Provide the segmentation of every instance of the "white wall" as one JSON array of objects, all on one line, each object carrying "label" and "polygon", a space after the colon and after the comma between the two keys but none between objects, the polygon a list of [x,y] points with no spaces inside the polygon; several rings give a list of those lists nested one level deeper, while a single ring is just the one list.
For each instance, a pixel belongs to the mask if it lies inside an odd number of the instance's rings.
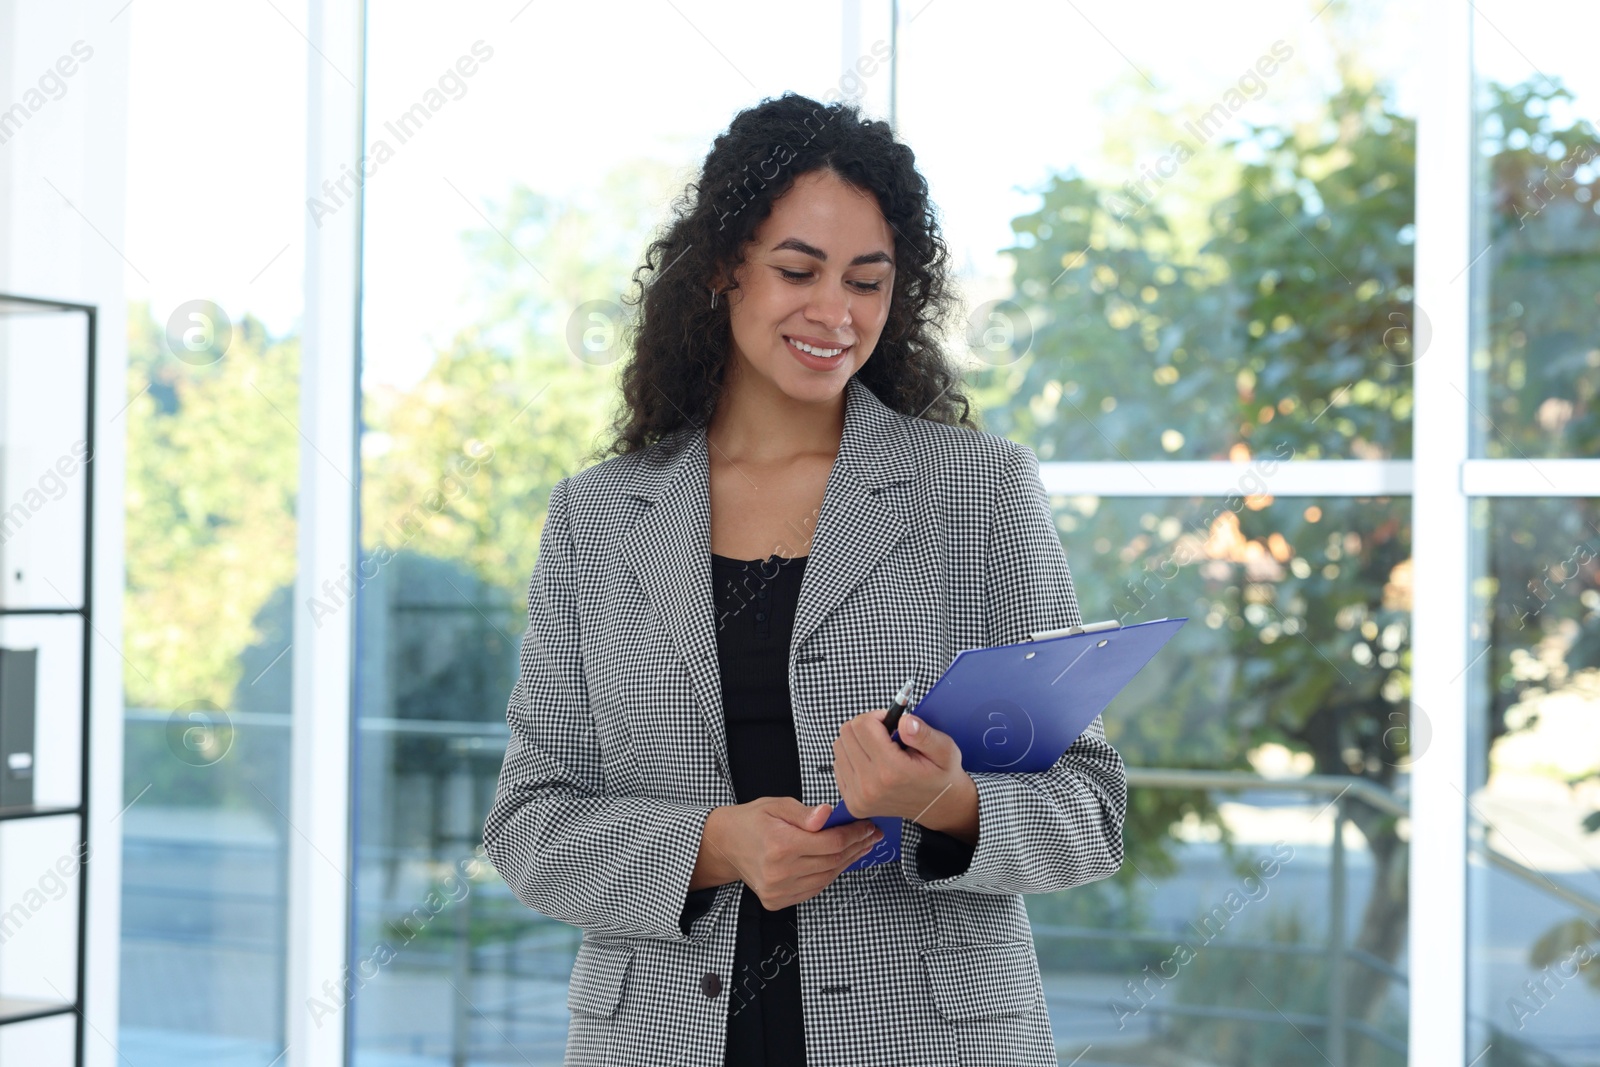
[{"label": "white wall", "polygon": [[[110,1042],[117,1035],[120,853],[117,816],[122,808],[122,643],[124,423],[118,416],[125,403],[124,271],[138,269],[122,259],[129,20],[121,0],[67,4],[45,0],[0,0],[0,291],[92,304],[100,307],[93,517],[96,543],[93,561],[92,723],[87,994],[87,1064],[109,1067],[118,1061]],[[8,877],[0,892],[14,892],[11,871],[43,871],[54,862],[52,834],[40,831],[21,835],[5,861]],[[18,1042],[32,1040],[20,1028],[3,1048],[5,1062],[59,1062],[31,1056]],[[10,972],[41,974],[14,952],[0,972],[0,985],[10,980]],[[27,403],[15,378],[6,384],[5,407]],[[61,1020],[28,1029],[42,1038],[63,1029]],[[0,486],[0,503],[9,506],[16,485]],[[39,932],[71,923],[37,922]],[[54,444],[38,441],[34,461]]]}]

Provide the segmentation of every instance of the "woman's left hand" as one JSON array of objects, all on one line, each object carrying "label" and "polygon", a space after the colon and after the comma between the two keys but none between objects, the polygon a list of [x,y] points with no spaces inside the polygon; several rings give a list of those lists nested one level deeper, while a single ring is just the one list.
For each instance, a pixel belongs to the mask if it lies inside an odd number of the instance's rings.
[{"label": "woman's left hand", "polygon": [[905,749],[895,742],[883,725],[887,709],[873,709],[844,722],[834,744],[834,775],[849,813],[857,817],[897,817],[915,820],[926,827],[943,821],[940,805],[949,806],[954,816],[962,806],[972,779],[961,767],[961,751],[951,736],[934,728],[909,713],[902,714],[897,729]]}]

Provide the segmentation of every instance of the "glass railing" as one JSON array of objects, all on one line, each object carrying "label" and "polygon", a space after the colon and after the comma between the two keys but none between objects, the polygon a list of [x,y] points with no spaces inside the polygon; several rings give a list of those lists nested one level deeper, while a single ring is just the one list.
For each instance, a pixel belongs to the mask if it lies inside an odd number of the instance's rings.
[{"label": "glass railing", "polygon": [[[1130,805],[1157,791],[1202,797],[1211,819],[1186,818],[1172,826],[1160,869],[1126,868],[1120,879],[1027,899],[1061,1063],[1094,1064],[1404,1065],[1407,1061],[1407,800],[1364,779],[1327,776],[1287,778],[1187,769],[1129,768]],[[390,826],[370,828],[352,876],[365,914],[383,919],[353,933],[358,1063],[560,1063],[567,1026],[566,985],[581,933],[522,906],[487,863],[477,836],[496,787],[507,731],[501,723],[365,719],[359,744],[425,740],[441,748],[429,774],[391,785],[407,802],[386,804]],[[181,873],[245,869],[276,854],[270,838],[249,832],[250,814],[192,817],[181,805],[153,805],[125,830],[124,911],[147,958],[199,960],[209,972],[258,973],[258,1003],[274,1011],[282,1003],[270,962],[282,917],[275,893],[244,878],[183,877],[180,909],[170,908]],[[232,728],[263,746],[286,740],[288,717],[247,713]],[[1532,889],[1550,892],[1553,883],[1509,857],[1493,852],[1482,860]],[[133,708],[128,732],[166,730],[170,713]],[[1559,886],[1560,904],[1590,917],[1600,916],[1600,901]],[[143,923],[139,916],[158,905],[185,916],[184,922]],[[127,987],[125,997],[159,1002],[169,994],[147,983]],[[330,992],[319,1010],[334,1018],[347,1007]],[[1374,855],[1367,840],[1398,842],[1389,855]],[[1529,1054],[1511,1062],[1556,1065],[1562,1061]],[[1514,1033],[1499,1047],[1515,1049]]]},{"label": "glass railing", "polygon": [[[1365,779],[1329,776],[1272,779],[1249,773],[1130,767],[1130,805],[1153,791],[1193,796],[1212,818],[1187,817],[1170,829],[1163,870],[1125,869],[1118,893],[1092,889],[1116,901],[1111,921],[1094,926],[1047,921],[1047,914],[1075,892],[1028,900],[1061,1062],[1169,1065],[1234,1064],[1406,1064],[1407,989],[1404,949],[1406,844],[1393,825],[1407,819],[1406,801]],[[1368,839],[1387,843],[1388,853],[1375,856]]]}]

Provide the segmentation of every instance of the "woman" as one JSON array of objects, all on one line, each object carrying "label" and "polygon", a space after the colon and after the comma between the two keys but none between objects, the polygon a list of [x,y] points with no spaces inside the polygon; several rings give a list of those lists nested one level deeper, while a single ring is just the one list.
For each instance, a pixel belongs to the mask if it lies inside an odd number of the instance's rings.
[{"label": "woman", "polygon": [[[1047,893],[1111,875],[1121,864],[1126,775],[1098,719],[1050,770],[1035,774],[967,773],[951,738],[906,714],[897,746],[882,724],[884,704],[908,676],[920,698],[961,648],[997,645],[1080,621],[1070,576],[1031,450],[976,429],[934,332],[951,305],[946,249],[911,151],[853,108],[786,94],[738,114],[638,273],[642,308],[610,457],[555,486],[529,591],[529,621],[508,713],[512,733],[484,841],[494,864],[522,902],[584,932],[570,982],[567,1064],[1055,1064],[1057,1060],[1022,893]],[[882,839],[869,815],[901,818],[901,858],[845,872]],[[828,813],[842,798],[858,821],[823,829]]]}]

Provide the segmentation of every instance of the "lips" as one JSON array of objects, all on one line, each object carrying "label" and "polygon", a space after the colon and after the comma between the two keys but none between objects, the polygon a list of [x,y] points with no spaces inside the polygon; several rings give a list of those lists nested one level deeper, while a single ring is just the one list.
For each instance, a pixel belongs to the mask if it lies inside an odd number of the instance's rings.
[{"label": "lips", "polygon": [[[824,359],[837,359],[850,350],[853,344],[836,341],[828,341],[823,339],[800,335],[783,335],[785,340],[798,348],[798,344],[803,344],[812,349],[820,351],[806,352],[805,354]],[[837,350],[836,354],[829,356],[818,353]]]}]

